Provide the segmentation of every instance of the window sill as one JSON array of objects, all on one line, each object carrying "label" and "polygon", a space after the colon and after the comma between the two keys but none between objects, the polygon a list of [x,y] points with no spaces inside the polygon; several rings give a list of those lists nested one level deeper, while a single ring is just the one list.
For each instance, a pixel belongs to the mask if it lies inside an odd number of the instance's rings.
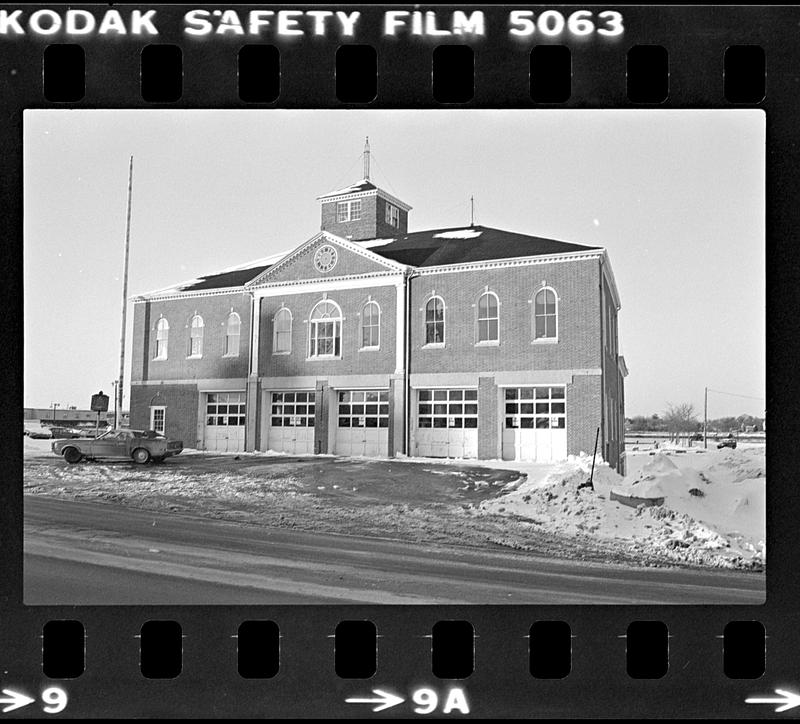
[{"label": "window sill", "polygon": [[156,357],[151,359],[153,360],[151,361],[167,361],[168,358],[166,357]]},{"label": "window sill", "polygon": [[499,347],[499,340],[488,340],[484,341],[480,341],[475,343],[475,347]]},{"label": "window sill", "polygon": [[540,344],[546,345],[551,344],[557,344],[559,340],[556,338],[540,338],[532,341],[531,344],[537,345]]},{"label": "window sill", "polygon": [[291,350],[287,351],[276,351],[272,352],[273,357],[274,356],[287,356],[291,354]]},{"label": "window sill", "polygon": [[445,348],[445,343],[429,343],[422,346],[422,349],[441,349]]},{"label": "window sill", "polygon": [[239,354],[234,354],[230,353],[232,354],[223,354],[222,357],[225,358],[238,358],[239,356]]},{"label": "window sill", "polygon": [[185,358],[188,359],[202,359],[202,355],[189,355]]},{"label": "window sill", "polygon": [[338,356],[334,355],[328,355],[324,356],[319,356],[307,357],[306,360],[308,362],[320,361],[324,361],[341,360],[342,359],[341,355]]},{"label": "window sill", "polygon": [[359,348],[359,352],[372,352],[379,351],[381,347],[377,346],[370,346],[366,347]]}]

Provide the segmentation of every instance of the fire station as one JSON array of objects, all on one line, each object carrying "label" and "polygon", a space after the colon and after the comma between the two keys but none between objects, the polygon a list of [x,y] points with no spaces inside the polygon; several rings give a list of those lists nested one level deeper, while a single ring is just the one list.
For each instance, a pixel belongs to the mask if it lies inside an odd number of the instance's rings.
[{"label": "fire station", "polygon": [[620,303],[608,253],[602,248],[483,226],[409,231],[410,206],[370,181],[368,146],[364,156],[364,177],[351,185],[319,197],[322,220],[318,231],[286,253],[135,297],[130,426],[157,430],[199,449],[381,457],[398,456],[551,461],[592,449],[599,428],[598,452],[616,468],[624,466],[624,358],[619,354],[617,320]]}]

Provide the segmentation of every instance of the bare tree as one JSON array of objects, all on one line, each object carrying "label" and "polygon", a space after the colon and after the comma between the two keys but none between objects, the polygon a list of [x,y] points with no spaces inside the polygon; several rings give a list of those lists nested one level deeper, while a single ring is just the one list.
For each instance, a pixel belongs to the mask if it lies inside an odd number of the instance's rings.
[{"label": "bare tree", "polygon": [[687,434],[697,428],[698,421],[693,404],[687,403],[675,404],[667,403],[667,407],[663,415],[663,419],[672,440],[677,440],[681,434]]}]

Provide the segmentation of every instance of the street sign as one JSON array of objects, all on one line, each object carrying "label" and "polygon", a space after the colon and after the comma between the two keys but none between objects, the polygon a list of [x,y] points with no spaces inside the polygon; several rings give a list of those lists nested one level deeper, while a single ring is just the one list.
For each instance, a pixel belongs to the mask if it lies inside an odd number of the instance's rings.
[{"label": "street sign", "polygon": [[104,394],[102,390],[97,394],[92,395],[90,410],[98,412],[107,412],[108,410],[109,396]]}]

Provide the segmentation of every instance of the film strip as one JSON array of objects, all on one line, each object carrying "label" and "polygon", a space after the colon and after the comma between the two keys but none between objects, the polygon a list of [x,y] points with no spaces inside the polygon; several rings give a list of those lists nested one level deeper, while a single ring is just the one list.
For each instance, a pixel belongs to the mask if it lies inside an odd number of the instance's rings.
[{"label": "film strip", "polygon": [[[0,6],[4,246],[9,261],[0,269],[9,343],[1,347],[11,403],[3,411],[0,717],[794,717],[800,709],[794,539],[798,508],[791,463],[797,202],[797,7],[195,5]],[[764,458],[764,418],[735,437],[712,437],[707,419],[700,442],[674,432],[627,434],[615,310],[617,292],[631,308],[670,264],[676,297],[700,287],[701,312],[668,298],[657,317],[618,335],[636,338],[646,327],[664,328],[637,348],[639,406],[677,314],[688,339],[705,328],[704,342],[683,341],[671,357],[714,386],[713,351],[737,337],[742,349],[727,356],[741,370],[766,347],[768,369],[756,382],[730,372],[740,391],[771,400],[769,453]],[[120,453],[100,452],[101,392],[85,423],[46,381],[115,374],[120,275],[103,284],[108,268],[118,268],[132,215],[137,287],[124,290],[122,358],[111,434]],[[581,207],[558,201],[612,184],[616,206],[592,209],[578,239],[553,221]],[[721,300],[742,270],[765,335],[738,324]],[[600,299],[609,315],[587,318],[580,270],[598,260]],[[86,343],[109,347],[112,373],[79,341],[107,312],[112,333]],[[332,193],[286,201],[281,189],[312,174],[309,187]],[[665,469],[696,476],[674,508]],[[639,258],[626,283],[603,268],[609,257]],[[715,234],[734,234],[743,207],[750,237],[729,250]],[[603,175],[613,154],[628,137],[623,180]],[[512,233],[519,197],[543,220]],[[123,160],[119,193],[108,189],[110,148]],[[204,270],[184,259],[216,255],[217,273],[175,284]],[[770,572],[765,573],[763,536],[744,534],[744,523],[766,526]],[[421,226],[408,222],[407,195],[421,208]],[[683,231],[692,241],[673,252],[664,242]],[[158,446],[178,429],[180,456]],[[355,171],[340,167],[369,137]],[[714,499],[720,479],[736,485],[735,495]],[[36,406],[46,441],[29,434]],[[643,525],[627,537],[602,525]],[[598,379],[597,400],[579,387]]]}]

